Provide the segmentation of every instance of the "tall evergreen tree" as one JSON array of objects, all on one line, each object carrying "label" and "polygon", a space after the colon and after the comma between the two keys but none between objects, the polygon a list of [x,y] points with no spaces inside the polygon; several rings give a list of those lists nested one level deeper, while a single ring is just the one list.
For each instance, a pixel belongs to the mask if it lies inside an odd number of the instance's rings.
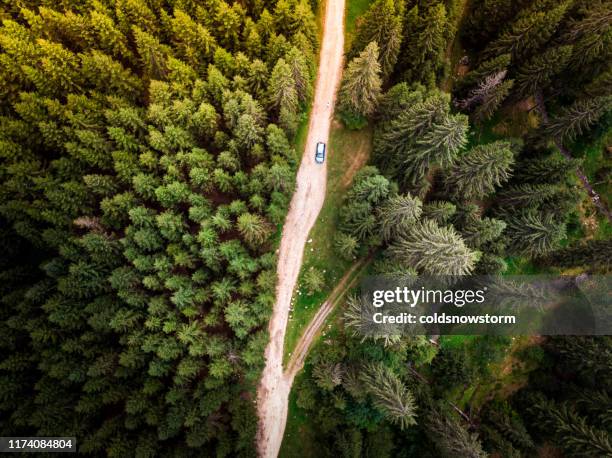
[{"label": "tall evergreen tree", "polygon": [[554,221],[551,214],[540,215],[532,210],[514,217],[507,221],[506,235],[509,241],[509,246],[511,250],[517,253],[533,256],[537,256],[545,254],[558,247],[560,242],[566,237],[565,224]]},{"label": "tall evergreen tree", "polygon": [[538,89],[544,90],[548,89],[554,77],[563,71],[571,56],[572,50],[572,46],[560,46],[558,47],[549,49],[540,55],[536,55],[518,69],[517,72],[515,89],[524,97],[535,94]]},{"label": "tall evergreen tree", "polygon": [[402,23],[401,18],[397,10],[398,6],[394,0],[376,0],[361,18],[357,26],[355,36],[352,42],[350,51],[347,55],[347,59],[351,60],[356,57],[372,42],[376,42],[379,47],[379,60],[381,67],[381,75],[383,80],[388,80],[393,70],[398,58],[402,37]]},{"label": "tall evergreen tree", "polygon": [[608,96],[595,97],[597,98],[579,99],[571,105],[562,109],[558,115],[552,117],[549,122],[545,127],[545,131],[552,136],[558,138],[565,140],[573,140],[587,131],[591,127],[606,113],[610,111],[612,104],[612,97]]},{"label": "tall evergreen tree", "polygon": [[350,62],[344,74],[339,93],[339,110],[349,115],[367,117],[374,113],[381,91],[381,67],[378,61],[379,55],[379,49],[376,42],[371,42],[359,55]]},{"label": "tall evergreen tree", "polygon": [[486,458],[488,455],[483,449],[476,433],[471,433],[446,409],[439,406],[432,406],[427,414],[426,425],[428,431],[442,456],[446,458],[457,456],[473,458]]},{"label": "tall evergreen tree", "polygon": [[409,230],[399,235],[389,248],[389,252],[398,262],[431,275],[466,275],[472,271],[480,254],[466,247],[461,237],[450,227],[441,227],[431,220],[424,220]]},{"label": "tall evergreen tree", "polygon": [[509,142],[500,141],[477,146],[466,153],[453,165],[446,180],[446,185],[450,192],[458,197],[466,199],[482,198],[493,192],[495,188],[508,180],[514,161],[514,156]]},{"label": "tall evergreen tree", "polygon": [[394,235],[407,229],[418,220],[421,215],[422,209],[422,204],[420,200],[408,194],[395,196],[386,201],[378,210],[380,225],[383,237],[387,241],[393,239]]},{"label": "tall evergreen tree", "polygon": [[390,369],[381,363],[369,365],[362,374],[362,379],[377,408],[381,409],[390,421],[399,425],[401,429],[415,424],[416,408],[414,399],[412,394],[405,386],[399,377]]},{"label": "tall evergreen tree", "polygon": [[534,55],[540,47],[550,39],[557,29],[572,1],[566,0],[547,10],[547,2],[536,2],[533,7],[523,10],[512,24],[495,40],[489,44],[485,51],[486,56],[493,57],[507,53],[511,54],[514,62],[521,61],[530,55]]}]

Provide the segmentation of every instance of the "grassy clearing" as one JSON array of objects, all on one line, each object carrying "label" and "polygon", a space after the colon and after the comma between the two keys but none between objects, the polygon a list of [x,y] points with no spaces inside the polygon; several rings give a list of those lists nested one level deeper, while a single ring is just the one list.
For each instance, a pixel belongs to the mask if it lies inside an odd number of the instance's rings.
[{"label": "grassy clearing", "polygon": [[[289,397],[288,416],[283,440],[279,456],[289,458],[298,457],[306,457],[317,456],[313,448],[316,443],[316,439],[304,410],[300,409],[297,404],[297,397],[296,392],[292,390]],[[295,383],[299,383],[299,379],[306,375],[302,371],[296,378]]]},{"label": "grassy clearing", "polygon": [[[352,262],[343,260],[336,255],[333,246],[333,240],[338,220],[338,212],[352,176],[368,159],[371,146],[372,133],[370,129],[364,129],[360,131],[350,131],[339,126],[334,126],[330,135],[329,145],[327,186],[326,199],[317,221],[310,233],[305,249],[301,271],[293,301],[284,344],[286,362],[304,329]],[[309,268],[315,268],[325,273],[326,287],[321,291],[309,296],[303,286],[303,276]]]},{"label": "grassy clearing", "polygon": [[372,0],[348,0],[345,15],[345,50],[349,49],[355,31],[356,21],[368,8],[372,2]]}]

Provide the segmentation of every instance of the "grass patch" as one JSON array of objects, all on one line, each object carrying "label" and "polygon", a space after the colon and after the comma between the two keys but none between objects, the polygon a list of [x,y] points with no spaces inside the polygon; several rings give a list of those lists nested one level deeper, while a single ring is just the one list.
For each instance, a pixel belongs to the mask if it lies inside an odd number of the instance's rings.
[{"label": "grass patch", "polygon": [[[351,131],[339,126],[334,126],[331,131],[329,143],[327,187],[324,205],[306,243],[301,271],[292,301],[292,310],[289,318],[284,345],[284,360],[286,364],[301,334],[320,306],[352,263],[337,256],[332,245],[338,222],[338,212],[346,191],[350,185],[352,175],[367,161],[371,147],[372,131],[368,128],[358,131]],[[303,275],[312,267],[324,272],[326,283],[325,289],[309,296],[303,286]]]},{"label": "grass patch", "polygon": [[458,348],[469,342],[477,336],[469,335],[441,335],[439,341],[439,346],[445,348]]},{"label": "grass patch", "polygon": [[[279,457],[288,457],[286,458],[316,456],[316,452],[312,447],[317,442],[309,420],[304,410],[299,408],[297,404],[297,395],[294,389],[289,394],[289,400],[287,420],[283,439],[279,453]],[[299,379],[305,376],[303,370],[296,378],[294,384],[299,383]]]},{"label": "grass patch", "polygon": [[345,15],[345,50],[349,50],[354,34],[357,20],[362,14],[366,12],[373,0],[348,0]]}]

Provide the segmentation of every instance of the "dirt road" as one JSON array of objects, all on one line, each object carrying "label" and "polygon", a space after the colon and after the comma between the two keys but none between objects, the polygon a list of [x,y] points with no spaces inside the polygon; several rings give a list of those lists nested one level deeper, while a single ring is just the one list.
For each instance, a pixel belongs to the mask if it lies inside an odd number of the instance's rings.
[{"label": "dirt road", "polygon": [[288,397],[291,384],[283,375],[283,347],[291,299],[301,266],[304,248],[309,232],[316,220],[325,198],[327,165],[314,163],[314,154],[316,143],[321,141],[327,143],[335,98],[342,71],[344,40],[344,0],[327,0],[319,65],[313,105],[311,112],[309,130],[304,152],[297,176],[297,184],[283,229],[279,252],[276,300],[269,326],[270,340],[265,352],[266,362],[258,390],[257,408],[259,420],[257,442],[259,457],[276,457],[280,449],[284,432],[287,414]]}]

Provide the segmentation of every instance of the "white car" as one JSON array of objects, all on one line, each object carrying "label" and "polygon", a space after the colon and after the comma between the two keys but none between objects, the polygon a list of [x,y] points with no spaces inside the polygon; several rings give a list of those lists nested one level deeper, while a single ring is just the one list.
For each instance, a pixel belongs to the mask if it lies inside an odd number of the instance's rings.
[{"label": "white car", "polygon": [[324,162],[325,158],[326,147],[325,143],[321,142],[318,142],[316,146],[315,161],[320,164]]}]

